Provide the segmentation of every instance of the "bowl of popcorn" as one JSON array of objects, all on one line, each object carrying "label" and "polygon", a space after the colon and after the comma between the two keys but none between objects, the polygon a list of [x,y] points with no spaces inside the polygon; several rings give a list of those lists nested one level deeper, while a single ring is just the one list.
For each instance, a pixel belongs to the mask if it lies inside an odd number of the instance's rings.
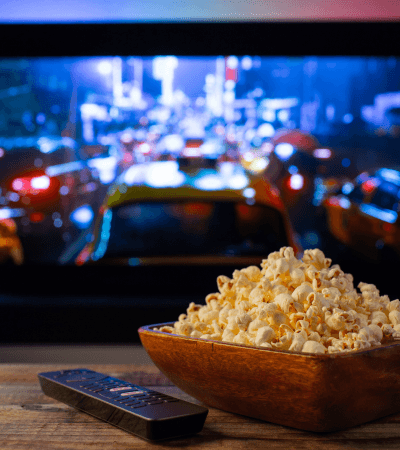
[{"label": "bowl of popcorn", "polygon": [[355,289],[352,275],[345,273],[318,249],[305,250],[302,259],[297,259],[291,247],[285,247],[263,259],[260,267],[252,266],[233,272],[232,278],[220,275],[217,279],[218,292],[206,296],[204,305],[190,303],[185,314],[181,314],[176,322],[140,327],[139,334],[142,344],[157,367],[180,389],[209,406],[282,425],[315,432],[335,431],[358,425],[400,411],[400,301],[381,295],[375,285],[362,282]]}]

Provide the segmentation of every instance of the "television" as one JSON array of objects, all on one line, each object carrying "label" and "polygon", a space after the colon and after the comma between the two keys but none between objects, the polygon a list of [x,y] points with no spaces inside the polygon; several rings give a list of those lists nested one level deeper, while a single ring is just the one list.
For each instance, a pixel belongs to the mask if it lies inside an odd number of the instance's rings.
[{"label": "television", "polygon": [[398,287],[389,270],[399,262],[400,241],[398,223],[400,192],[400,52],[397,42],[400,26],[395,22],[213,22],[193,23],[2,24],[0,59],[0,251],[3,280],[0,292],[1,341],[6,342],[136,342],[138,326],[176,320],[190,302],[203,303],[206,295],[217,290],[216,277],[256,263],[284,246],[292,246],[299,257],[306,248],[320,248],[358,282],[370,282],[395,299]]}]

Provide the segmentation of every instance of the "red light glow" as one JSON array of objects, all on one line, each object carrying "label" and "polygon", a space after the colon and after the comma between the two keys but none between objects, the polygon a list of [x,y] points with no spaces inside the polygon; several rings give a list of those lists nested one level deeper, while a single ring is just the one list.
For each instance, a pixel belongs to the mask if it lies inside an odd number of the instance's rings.
[{"label": "red light glow", "polygon": [[213,208],[212,204],[198,203],[189,203],[191,204],[186,204],[184,207],[184,211],[186,215],[193,216],[191,215],[207,217],[211,214]]},{"label": "red light glow", "polygon": [[382,226],[382,228],[386,233],[390,233],[394,231],[395,227],[394,228],[393,224],[388,223],[384,223]]},{"label": "red light glow", "polygon": [[329,206],[338,206],[336,207],[340,206],[339,201],[336,197],[331,197],[327,199],[326,202]]},{"label": "red light glow", "polygon": [[34,223],[40,222],[44,220],[45,216],[42,212],[35,212],[30,215],[30,221]]},{"label": "red light glow", "polygon": [[376,187],[376,183],[372,180],[370,179],[362,183],[361,188],[364,193],[368,194],[372,193],[375,189]]},{"label": "red light glow", "polygon": [[128,153],[125,153],[123,159],[124,162],[127,163],[132,161],[132,154]]},{"label": "red light glow", "polygon": [[15,191],[28,190],[30,186],[30,180],[26,178],[15,178],[12,183],[12,187]]}]

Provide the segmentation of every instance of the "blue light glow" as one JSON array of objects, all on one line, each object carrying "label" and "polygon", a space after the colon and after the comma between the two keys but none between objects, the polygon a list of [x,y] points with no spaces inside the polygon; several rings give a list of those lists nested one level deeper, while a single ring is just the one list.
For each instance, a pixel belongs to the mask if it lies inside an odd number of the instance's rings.
[{"label": "blue light glow", "polygon": [[45,171],[48,176],[51,177],[57,176],[66,173],[80,170],[84,168],[84,164],[80,161],[76,161],[74,162],[73,162],[52,166],[47,167]]},{"label": "blue light glow", "polygon": [[54,225],[56,228],[60,228],[62,226],[63,222],[61,219],[58,218],[54,220]]},{"label": "blue light glow", "polygon": [[111,74],[113,69],[112,64],[110,61],[104,60],[99,63],[97,67],[98,71],[103,75],[107,75]]},{"label": "blue light glow", "polygon": [[0,208],[0,219],[7,219],[15,217],[21,217],[25,215],[25,211],[22,209]]},{"label": "blue light glow", "polygon": [[354,189],[354,185],[352,183],[348,182],[346,182],[342,187],[342,193],[346,195],[350,194]]},{"label": "blue light glow", "polygon": [[279,143],[281,144],[277,144],[275,148],[275,152],[279,158],[283,161],[287,161],[295,152],[294,148],[291,144],[287,143]]},{"label": "blue light glow", "polygon": [[331,157],[332,156],[332,152],[330,149],[324,148],[318,148],[313,151],[313,156],[319,159],[327,159]]},{"label": "blue light glow", "polygon": [[275,132],[275,130],[273,126],[269,123],[265,123],[261,125],[260,125],[257,131],[258,135],[261,137],[270,137],[274,136]]},{"label": "blue light glow", "polygon": [[312,231],[305,233],[304,238],[303,238],[306,245],[307,246],[314,246],[318,245],[319,241],[319,237],[317,233],[313,231]]},{"label": "blue light glow", "polygon": [[69,188],[66,186],[62,186],[59,191],[62,196],[63,194],[63,196],[68,194],[69,192]]},{"label": "blue light glow", "polygon": [[292,165],[288,168],[288,172],[291,174],[296,174],[298,172],[298,168],[296,166]]},{"label": "blue light glow", "polygon": [[213,190],[220,190],[224,188],[225,184],[222,178],[219,176],[215,174],[207,174],[195,180],[194,183],[195,187],[202,190],[212,191]]},{"label": "blue light glow", "polygon": [[12,192],[8,194],[9,200],[13,202],[15,202],[19,201],[20,197],[17,193]]},{"label": "blue light glow", "polygon": [[171,134],[173,135],[169,135],[164,138],[162,143],[164,144],[166,150],[173,151],[178,151],[182,149],[185,145],[183,138],[180,135],[176,134]]},{"label": "blue light glow", "polygon": [[241,174],[237,174],[229,178],[226,186],[232,189],[241,189],[245,188],[248,184],[249,180],[248,179],[245,175]]},{"label": "blue light glow", "polygon": [[83,205],[75,210],[71,213],[70,218],[71,220],[78,229],[85,229],[89,227],[93,221],[94,215],[93,209],[88,205]]},{"label": "blue light glow", "polygon": [[145,182],[150,186],[158,188],[169,187],[176,187],[180,186],[184,183],[186,178],[184,174],[178,170],[178,164],[174,161],[165,161],[163,162],[159,162],[153,163],[147,167],[145,178]]},{"label": "blue light glow", "polygon": [[118,165],[118,158],[115,156],[111,156],[104,158],[94,158],[88,161],[87,160],[87,165],[91,168],[93,168],[97,170],[99,174],[99,178],[102,184],[108,184],[112,182],[115,178],[116,173]]},{"label": "blue light glow", "polygon": [[91,258],[95,261],[103,257],[107,248],[108,243],[110,235],[112,215],[112,211],[109,209],[104,213],[102,225],[99,244],[97,248],[94,252]]},{"label": "blue light glow", "polygon": [[247,188],[243,190],[243,196],[247,198],[252,198],[254,197],[256,193],[255,189],[251,188]]},{"label": "blue light glow", "polygon": [[388,223],[395,223],[397,219],[398,216],[396,212],[389,210],[387,210],[381,209],[370,204],[361,204],[360,206],[360,210],[364,213],[371,216]]},{"label": "blue light glow", "polygon": [[380,169],[377,173],[377,175],[381,176],[384,180],[391,182],[399,186],[400,186],[400,174],[398,171],[390,169],[382,168],[384,169]]},{"label": "blue light glow", "polygon": [[128,265],[133,266],[139,266],[140,264],[140,259],[138,258],[129,258],[128,263]]},{"label": "blue light glow", "polygon": [[343,118],[343,122],[347,124],[351,123],[353,120],[353,115],[349,113],[347,114],[345,114]]},{"label": "blue light glow", "polygon": [[239,61],[237,57],[235,56],[229,56],[227,59],[226,64],[228,68],[233,69],[237,69],[238,65],[239,65]]},{"label": "blue light glow", "polygon": [[349,209],[351,205],[351,203],[347,198],[341,197],[339,200],[339,204],[342,208],[347,209]]},{"label": "blue light glow", "polygon": [[349,167],[351,163],[350,159],[348,158],[344,158],[342,161],[342,166],[345,167]]}]

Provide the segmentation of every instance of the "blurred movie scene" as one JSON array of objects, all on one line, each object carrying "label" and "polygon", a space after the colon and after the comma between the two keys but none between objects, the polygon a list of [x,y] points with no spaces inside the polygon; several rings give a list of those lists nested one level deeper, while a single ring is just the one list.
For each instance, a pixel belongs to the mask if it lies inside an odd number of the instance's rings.
[{"label": "blurred movie scene", "polygon": [[52,264],[80,266],[90,264],[119,264],[128,266],[190,264],[230,264],[237,267],[260,263],[269,253],[290,245],[299,256],[304,248],[319,248],[339,264],[360,261],[376,264],[400,260],[400,226],[399,211],[400,189],[399,139],[400,135],[400,60],[393,57],[266,57],[233,55],[216,57],[177,57],[173,56],[1,59],[0,68],[0,262],[7,265]]}]

